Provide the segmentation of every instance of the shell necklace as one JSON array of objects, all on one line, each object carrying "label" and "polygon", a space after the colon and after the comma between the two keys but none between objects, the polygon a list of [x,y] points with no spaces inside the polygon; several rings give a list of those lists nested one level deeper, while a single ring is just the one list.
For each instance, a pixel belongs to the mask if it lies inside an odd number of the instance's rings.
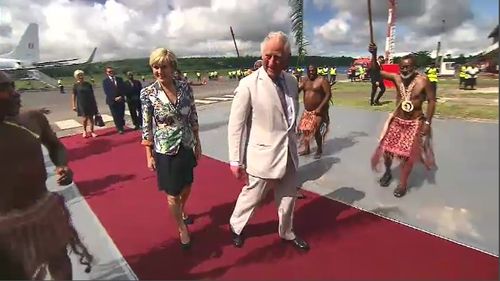
[{"label": "shell necklace", "polygon": [[400,85],[400,93],[403,100],[401,104],[402,111],[409,112],[413,111],[414,107],[413,103],[411,101],[411,94],[414,87],[415,86],[418,74],[417,74],[410,84],[408,88],[405,87],[403,82]]}]

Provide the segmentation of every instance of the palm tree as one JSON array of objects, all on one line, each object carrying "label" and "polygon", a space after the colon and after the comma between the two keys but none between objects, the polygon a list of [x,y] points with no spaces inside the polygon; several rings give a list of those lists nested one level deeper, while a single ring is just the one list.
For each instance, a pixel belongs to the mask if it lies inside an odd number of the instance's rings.
[{"label": "palm tree", "polygon": [[294,35],[295,39],[295,43],[298,49],[297,56],[298,54],[297,67],[303,62],[305,57],[307,54],[306,46],[310,44],[305,37],[304,32],[304,0],[288,0],[289,4],[291,8],[291,12],[290,14],[292,27],[292,31]]}]

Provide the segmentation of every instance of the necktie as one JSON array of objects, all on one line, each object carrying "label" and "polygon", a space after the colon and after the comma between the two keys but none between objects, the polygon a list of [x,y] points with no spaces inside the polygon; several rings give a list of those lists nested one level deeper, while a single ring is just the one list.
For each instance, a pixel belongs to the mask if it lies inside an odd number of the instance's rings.
[{"label": "necktie", "polygon": [[286,101],[285,97],[285,93],[284,89],[283,84],[284,81],[280,78],[281,79],[278,79],[276,84],[277,84],[278,87],[277,88],[278,96],[280,100],[286,118],[288,123],[288,113]]}]

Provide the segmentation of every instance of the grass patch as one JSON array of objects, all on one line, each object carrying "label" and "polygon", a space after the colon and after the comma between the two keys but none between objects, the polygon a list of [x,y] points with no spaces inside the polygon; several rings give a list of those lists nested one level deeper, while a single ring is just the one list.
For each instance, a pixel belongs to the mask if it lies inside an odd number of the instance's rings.
[{"label": "grass patch", "polygon": [[[477,79],[477,83],[476,87],[498,87],[499,85],[499,80],[497,79],[492,78],[488,77],[480,77]],[[445,86],[449,87],[458,88],[459,80],[458,78],[442,78],[444,79],[439,79],[438,86]]]},{"label": "grass patch", "polygon": [[368,96],[371,90],[371,84],[366,82],[344,82],[340,83],[336,83],[332,88],[332,92],[334,96],[337,92],[342,94],[347,93],[368,93]]},{"label": "grass patch", "polygon": [[19,80],[15,82],[16,89],[20,91],[27,90],[37,90],[44,89],[44,90],[48,89],[52,89],[52,88],[41,82],[36,80],[31,81],[27,80]]},{"label": "grass patch", "polygon": [[499,97],[499,93],[491,93],[473,92],[463,92],[465,93],[452,94],[442,95],[446,97],[461,98],[474,98],[493,99],[498,99]]},{"label": "grass patch", "polygon": [[[492,105],[479,105],[444,103],[446,104],[437,103],[435,116],[442,118],[480,119],[498,120],[499,116],[498,106]],[[379,111],[392,112],[396,106],[394,101],[384,101],[383,106],[370,106],[367,99],[353,99],[341,97],[334,97],[334,106],[342,106],[351,107],[375,111]],[[423,110],[426,112],[426,105],[424,104]]]},{"label": "grass patch", "polygon": [[[381,106],[370,106],[369,103],[371,88],[371,83],[346,83],[337,83],[332,89],[334,105],[339,106],[351,107],[375,111],[393,112],[395,105],[395,89],[388,89],[381,100],[384,104]],[[498,120],[498,106],[485,104],[463,103],[458,99],[455,101],[449,101],[445,103],[437,103],[435,115],[441,118],[481,119]],[[438,85],[439,96],[444,97],[457,98],[498,99],[499,93],[482,93],[479,89],[473,92],[464,92],[456,93],[458,80],[455,81],[448,79],[441,81],[445,84]],[[492,85],[498,85],[498,79],[488,79],[484,78],[485,83]],[[487,85],[481,84],[481,88]],[[424,113],[426,107],[424,103]]]},{"label": "grass patch", "polygon": [[498,120],[499,114],[498,110],[498,106],[490,105],[474,105],[452,104],[439,104],[436,109],[436,116],[445,117],[459,118],[470,119],[479,119]]},{"label": "grass patch", "polygon": [[370,106],[369,103],[369,99],[357,99],[341,98],[337,98],[333,97],[334,106],[343,106],[359,108],[376,111],[393,111],[395,106],[395,102],[393,101],[384,101],[382,105],[380,106]]}]

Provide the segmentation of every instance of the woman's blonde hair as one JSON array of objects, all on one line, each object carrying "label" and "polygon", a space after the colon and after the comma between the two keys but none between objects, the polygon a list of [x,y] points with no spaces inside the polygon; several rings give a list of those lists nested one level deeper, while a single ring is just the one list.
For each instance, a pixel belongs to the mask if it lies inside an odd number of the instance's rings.
[{"label": "woman's blonde hair", "polygon": [[177,60],[176,56],[171,50],[164,48],[156,48],[151,54],[149,60],[149,65],[151,66],[155,65],[159,65],[167,63],[175,70],[177,69]]},{"label": "woman's blonde hair", "polygon": [[74,78],[77,79],[80,74],[84,75],[84,71],[79,69],[78,69],[74,71]]}]

